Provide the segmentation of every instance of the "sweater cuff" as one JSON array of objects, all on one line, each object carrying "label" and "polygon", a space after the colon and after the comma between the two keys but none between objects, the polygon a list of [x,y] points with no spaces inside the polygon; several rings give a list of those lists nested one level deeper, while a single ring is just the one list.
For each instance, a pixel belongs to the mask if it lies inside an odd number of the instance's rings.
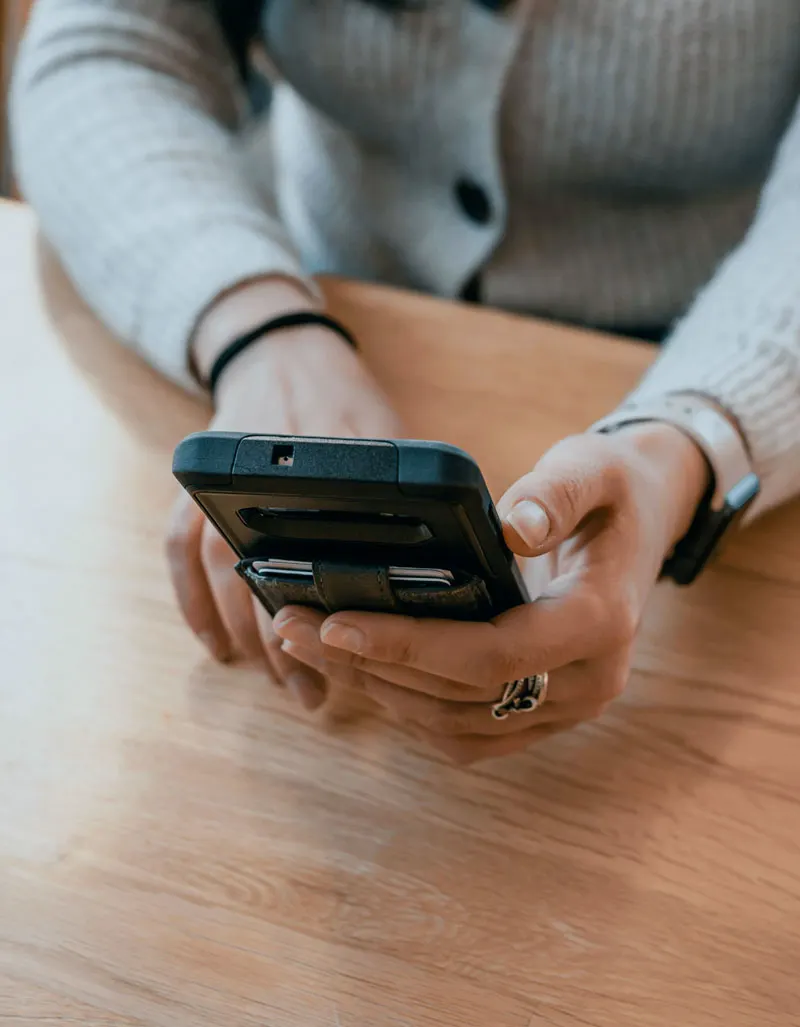
[{"label": "sweater cuff", "polygon": [[202,390],[189,368],[189,344],[199,320],[212,303],[227,291],[247,282],[274,275],[297,279],[310,293],[313,298],[321,300],[322,294],[316,283],[304,275],[297,260],[290,251],[251,229],[233,227],[228,223],[193,233],[182,248],[170,250],[170,263],[159,268],[157,276],[141,301],[129,341],[149,362],[174,382],[196,394]]},{"label": "sweater cuff", "polygon": [[[756,507],[759,512],[778,505],[800,492],[800,362],[796,353],[762,330],[758,344],[742,336],[738,340],[701,338],[685,323],[677,329],[673,340],[633,394],[637,398],[679,391],[701,392],[716,400],[737,419],[750,450],[755,468],[761,479],[761,494]],[[790,329],[800,334],[800,314],[798,310],[797,323],[788,326],[785,319],[779,327],[781,333]]]}]

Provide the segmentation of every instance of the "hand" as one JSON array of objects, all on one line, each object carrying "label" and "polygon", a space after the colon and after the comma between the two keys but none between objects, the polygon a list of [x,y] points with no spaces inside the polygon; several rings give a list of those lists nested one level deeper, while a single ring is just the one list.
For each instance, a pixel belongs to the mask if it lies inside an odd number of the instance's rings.
[{"label": "hand", "polygon": [[[350,437],[400,437],[403,433],[398,417],[355,351],[331,331],[314,326],[272,334],[247,349],[229,365],[218,384],[216,413],[209,427],[215,430]],[[169,564],[179,603],[188,624],[216,659],[226,662],[238,658],[265,663],[278,683],[286,685],[307,708],[316,708],[326,699],[326,680],[282,651],[268,615],[234,571],[235,554],[183,490],[174,509],[167,545]],[[233,337],[284,310],[307,306],[309,297],[290,286],[280,298],[262,282],[215,307],[199,335],[195,353],[201,374],[206,374],[215,354]]]},{"label": "hand", "polygon": [[[355,689],[362,690],[394,719],[459,763],[512,753],[556,732],[600,715],[626,686],[634,639],[647,598],[666,556],[686,531],[709,481],[705,460],[693,443],[676,429],[665,425],[644,425],[608,436],[583,434],[560,443],[508,491],[499,506],[507,542],[520,557],[548,557],[552,564],[550,585],[536,601],[481,625],[361,613],[340,613],[328,618],[302,608],[286,608],[276,618],[274,630],[284,640],[283,651]],[[550,673],[549,699],[538,711],[496,721],[489,708],[502,694],[504,683],[545,671]]]}]

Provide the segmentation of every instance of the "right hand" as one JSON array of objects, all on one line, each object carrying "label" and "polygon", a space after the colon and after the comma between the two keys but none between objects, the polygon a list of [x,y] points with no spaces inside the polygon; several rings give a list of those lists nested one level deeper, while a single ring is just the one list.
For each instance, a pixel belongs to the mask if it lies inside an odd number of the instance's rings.
[{"label": "right hand", "polygon": [[[322,327],[312,326],[271,334],[244,351],[229,365],[218,384],[216,412],[210,430],[344,437],[395,438],[404,435],[400,420],[357,353],[333,332]],[[328,687],[321,675],[281,651],[281,641],[272,630],[271,618],[234,571],[235,553],[184,491],[174,507],[167,547],[171,575],[181,609],[191,629],[216,659],[223,662],[239,659],[264,663],[278,684],[286,686],[306,708],[313,709],[325,702]],[[273,316],[269,312],[259,318],[249,317],[251,323]]]}]

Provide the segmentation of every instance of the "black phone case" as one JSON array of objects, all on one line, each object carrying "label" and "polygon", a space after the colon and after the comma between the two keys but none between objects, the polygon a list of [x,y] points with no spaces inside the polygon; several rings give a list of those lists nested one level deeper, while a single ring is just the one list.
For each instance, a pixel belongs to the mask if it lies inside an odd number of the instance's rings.
[{"label": "black phone case", "polygon": [[[172,471],[240,557],[236,569],[265,608],[273,614],[286,605],[307,605],[329,612],[350,609],[465,620],[485,620],[528,600],[515,560],[503,541],[499,521],[479,468],[467,454],[446,444],[410,441],[321,439],[206,432],[187,437],[176,449]],[[450,586],[398,584],[390,580],[389,567],[443,568],[454,575]],[[305,579],[266,574],[255,565],[273,559],[310,561],[314,577]]]}]

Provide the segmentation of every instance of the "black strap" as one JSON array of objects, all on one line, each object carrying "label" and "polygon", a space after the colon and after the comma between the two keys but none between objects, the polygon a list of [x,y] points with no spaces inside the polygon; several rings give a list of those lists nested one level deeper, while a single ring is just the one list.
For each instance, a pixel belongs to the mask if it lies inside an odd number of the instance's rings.
[{"label": "black strap", "polygon": [[328,328],[342,337],[348,344],[357,349],[357,343],[349,331],[340,323],[328,315],[311,311],[301,311],[278,316],[263,323],[247,333],[235,339],[218,355],[211,368],[208,379],[208,387],[213,394],[224,370],[238,355],[254,343],[270,333],[288,328],[316,325]]},{"label": "black strap", "polygon": [[390,583],[388,568],[378,565],[356,565],[316,560],[313,565],[313,580],[318,594],[329,613],[366,607],[373,611],[397,612],[398,602]]}]

